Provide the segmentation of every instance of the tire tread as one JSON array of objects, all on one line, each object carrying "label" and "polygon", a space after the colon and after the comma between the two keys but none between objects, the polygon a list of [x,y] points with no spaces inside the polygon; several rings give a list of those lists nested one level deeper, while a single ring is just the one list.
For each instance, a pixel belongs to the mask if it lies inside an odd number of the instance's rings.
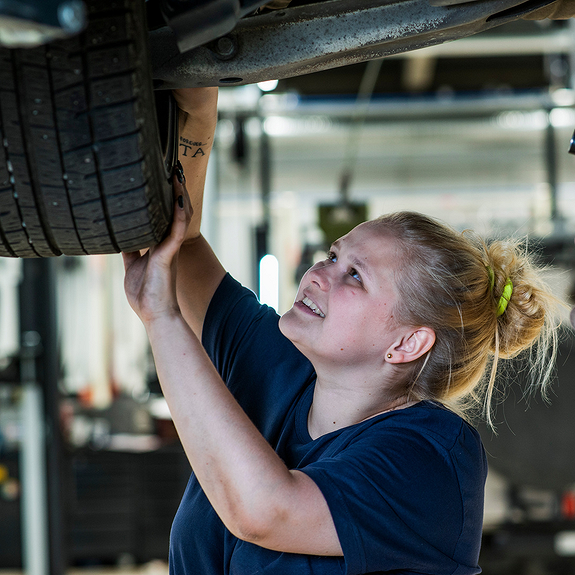
[{"label": "tire tread", "polygon": [[34,49],[20,50],[0,49],[0,189],[0,256],[33,257],[110,253],[147,247],[161,240],[171,221],[171,193],[160,152],[156,126],[149,118],[154,106],[147,55],[144,0],[88,0],[90,20],[87,30],[79,36]]}]

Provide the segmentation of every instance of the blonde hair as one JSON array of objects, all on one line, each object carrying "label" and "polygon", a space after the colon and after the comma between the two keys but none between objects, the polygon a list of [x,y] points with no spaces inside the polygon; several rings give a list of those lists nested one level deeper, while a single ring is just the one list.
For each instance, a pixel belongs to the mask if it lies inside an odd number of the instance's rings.
[{"label": "blonde hair", "polygon": [[[522,243],[516,240],[497,240],[487,244],[476,234],[469,232],[461,233],[431,218],[415,212],[400,212],[383,216],[371,222],[380,232],[390,236],[397,242],[401,260],[396,268],[395,281],[401,296],[394,314],[399,323],[412,326],[426,326],[435,330],[436,340],[430,351],[410,366],[406,381],[411,399],[428,399],[443,403],[463,414],[472,405],[482,404],[487,421],[491,424],[491,406],[499,360],[513,358],[526,349],[531,351],[533,383],[544,391],[552,374],[557,345],[556,339],[560,303],[543,282],[540,271]],[[508,278],[513,282],[513,290],[505,312],[497,316],[498,305]]]}]

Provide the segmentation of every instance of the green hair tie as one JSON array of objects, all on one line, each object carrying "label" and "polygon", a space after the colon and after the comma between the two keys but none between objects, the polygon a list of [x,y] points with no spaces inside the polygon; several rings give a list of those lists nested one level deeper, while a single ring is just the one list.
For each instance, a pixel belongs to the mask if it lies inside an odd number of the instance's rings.
[{"label": "green hair tie", "polygon": [[513,284],[510,278],[507,278],[506,284],[505,284],[503,292],[498,302],[497,317],[501,316],[506,310],[509,302],[511,298],[513,290]]},{"label": "green hair tie", "polygon": [[491,291],[493,291],[495,279],[494,273],[491,267],[490,266],[486,266],[487,271],[489,276],[490,283],[490,287]]},{"label": "green hair tie", "polygon": [[[506,310],[509,302],[511,298],[513,290],[513,284],[510,278],[507,278],[503,291],[498,303],[497,312],[497,317],[501,316]],[[491,291],[493,291],[495,280],[494,272],[490,266],[486,266],[489,278]]]}]

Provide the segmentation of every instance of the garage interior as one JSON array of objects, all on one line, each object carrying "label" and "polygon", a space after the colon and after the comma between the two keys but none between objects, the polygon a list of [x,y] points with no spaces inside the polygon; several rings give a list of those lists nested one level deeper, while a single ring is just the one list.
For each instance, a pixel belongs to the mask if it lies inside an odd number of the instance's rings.
[{"label": "garage interior", "polygon": [[[289,309],[302,271],[324,253],[332,236],[362,219],[397,210],[416,210],[438,217],[460,230],[472,228],[486,237],[524,235],[548,266],[549,281],[560,297],[573,301],[575,252],[575,157],[567,153],[575,125],[575,22],[520,20],[472,37],[400,55],[261,85],[220,89],[220,117],[208,177],[203,231],[228,271],[281,313]],[[0,574],[56,575],[90,570],[166,573],[169,527],[190,472],[160,392],[143,327],[124,299],[122,257],[115,255],[28,260],[0,259]],[[575,394],[569,387],[574,376],[573,333],[566,327],[550,402],[524,396],[521,377],[496,411],[497,436],[479,424],[490,458],[483,550],[480,563],[486,575],[554,575],[575,573],[575,442],[572,428]]]}]

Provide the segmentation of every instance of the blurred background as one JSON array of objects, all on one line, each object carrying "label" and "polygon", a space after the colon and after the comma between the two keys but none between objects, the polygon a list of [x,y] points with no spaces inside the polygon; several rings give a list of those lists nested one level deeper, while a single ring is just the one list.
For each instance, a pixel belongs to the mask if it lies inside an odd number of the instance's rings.
[{"label": "blurred background", "polygon": [[[435,216],[461,230],[472,228],[486,237],[529,236],[529,245],[549,267],[548,280],[559,296],[571,301],[575,288],[575,157],[566,153],[575,125],[575,31],[573,21],[518,21],[470,38],[385,59],[281,81],[220,90],[220,117],[208,174],[203,231],[228,271],[281,313],[290,308],[302,272],[324,254],[330,242],[360,221],[394,210],[416,210]],[[190,472],[163,400],[143,328],[124,300],[122,259],[119,255],[45,260],[0,260],[0,573],[40,575],[109,570],[166,574],[169,528]],[[524,396],[526,378],[516,362],[502,376],[512,378],[511,391],[495,411],[496,435],[479,422],[490,460],[481,566],[487,575],[575,574],[575,357],[571,353],[573,335],[566,327],[549,402]]]}]

